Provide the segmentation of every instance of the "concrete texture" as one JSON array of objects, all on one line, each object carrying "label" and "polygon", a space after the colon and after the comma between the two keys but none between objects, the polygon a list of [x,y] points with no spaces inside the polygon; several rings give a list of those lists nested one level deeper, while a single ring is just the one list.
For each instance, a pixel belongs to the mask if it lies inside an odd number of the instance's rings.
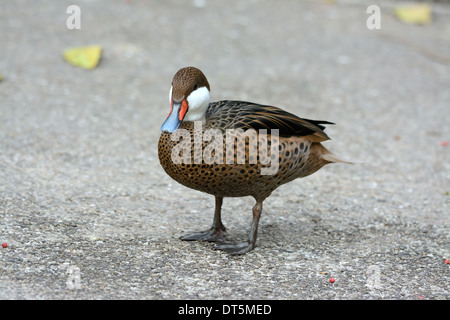
[{"label": "concrete texture", "polygon": [[[368,30],[366,9],[374,1],[199,1],[46,1],[2,1],[0,12],[0,73],[5,78],[0,84],[0,240],[9,246],[0,249],[0,299],[450,299],[450,266],[443,261],[450,258],[450,147],[444,142],[450,140],[450,4],[432,2],[433,22],[427,26],[406,25],[398,21],[391,11],[401,1],[376,1],[382,10],[381,30]],[[212,100],[241,99],[279,106],[302,117],[337,122],[326,130],[332,139],[324,145],[344,158],[360,162],[354,165],[330,165],[314,175],[280,187],[265,201],[256,250],[244,256],[235,257],[212,249],[213,244],[182,242],[177,238],[189,231],[207,228],[213,221],[214,197],[181,186],[164,174],[157,157],[158,130],[169,110],[168,95],[171,78],[178,69],[189,64],[202,68],[212,86]],[[223,219],[231,242],[245,239],[250,223],[253,198],[224,200]],[[89,72],[64,63],[62,54],[65,48],[93,44],[103,45],[104,55],[98,68]],[[73,3],[81,7],[81,30],[66,29],[66,7]]]}]

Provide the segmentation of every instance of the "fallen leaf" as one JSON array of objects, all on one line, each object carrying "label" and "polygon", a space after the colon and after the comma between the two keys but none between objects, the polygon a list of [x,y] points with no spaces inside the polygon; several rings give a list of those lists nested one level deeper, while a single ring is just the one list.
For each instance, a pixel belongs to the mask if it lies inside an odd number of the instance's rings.
[{"label": "fallen leaf", "polygon": [[431,21],[431,9],[430,5],[426,4],[417,4],[419,5],[403,6],[395,7],[394,12],[398,19],[405,23],[412,24],[417,24],[428,25]]},{"label": "fallen leaf", "polygon": [[79,47],[67,49],[64,53],[64,58],[68,63],[81,68],[90,70],[96,68],[100,60],[102,54],[102,50],[101,46],[87,46],[85,47]]}]

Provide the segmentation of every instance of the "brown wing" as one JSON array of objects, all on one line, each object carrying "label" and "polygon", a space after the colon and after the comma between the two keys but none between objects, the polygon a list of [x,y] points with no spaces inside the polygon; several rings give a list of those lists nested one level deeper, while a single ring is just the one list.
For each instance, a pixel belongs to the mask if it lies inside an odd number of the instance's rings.
[{"label": "brown wing", "polygon": [[319,142],[331,139],[324,133],[325,126],[321,124],[334,124],[326,121],[303,119],[281,109],[276,107],[251,103],[243,101],[230,101],[226,100],[211,103],[207,111],[206,117],[208,121],[214,123],[214,126],[224,129],[235,129],[240,128],[246,130],[251,128],[256,130],[263,129],[279,129],[279,136],[303,136],[307,137],[314,142]]}]

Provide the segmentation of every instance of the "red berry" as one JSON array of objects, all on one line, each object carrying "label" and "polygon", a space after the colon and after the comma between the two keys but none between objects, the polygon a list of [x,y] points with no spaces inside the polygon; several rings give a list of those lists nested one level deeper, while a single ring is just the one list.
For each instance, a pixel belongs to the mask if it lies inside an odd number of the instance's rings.
[{"label": "red berry", "polygon": [[450,262],[447,258],[444,262],[447,264],[450,264]]},{"label": "red berry", "polygon": [[335,281],[335,279],[333,278],[331,278],[329,279],[330,283],[334,283]]},{"label": "red berry", "polygon": [[4,248],[8,247],[7,246],[7,243],[3,243],[2,246]]}]

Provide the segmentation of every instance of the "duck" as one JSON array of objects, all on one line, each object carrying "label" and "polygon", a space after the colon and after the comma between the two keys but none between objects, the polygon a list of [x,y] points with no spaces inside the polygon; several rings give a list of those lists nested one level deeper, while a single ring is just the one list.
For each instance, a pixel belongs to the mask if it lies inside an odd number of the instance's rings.
[{"label": "duck", "polygon": [[[170,112],[161,127],[161,133],[158,144],[158,155],[161,166],[170,177],[182,185],[215,196],[214,216],[212,226],[205,230],[193,232],[179,238],[185,241],[202,241],[217,242],[215,249],[224,251],[234,255],[246,254],[254,249],[257,241],[258,226],[263,207],[263,202],[278,187],[299,178],[309,176],[330,163],[348,162],[337,157],[320,143],[330,139],[324,131],[327,124],[332,126],[333,122],[301,118],[278,107],[237,100],[225,100],[210,102],[210,85],[204,73],[198,68],[190,66],[179,69],[174,75],[169,92]],[[255,201],[252,211],[252,219],[247,240],[241,243],[229,243],[226,239],[226,229],[222,221],[221,214],[223,199],[227,197],[247,197],[252,196]]]}]

